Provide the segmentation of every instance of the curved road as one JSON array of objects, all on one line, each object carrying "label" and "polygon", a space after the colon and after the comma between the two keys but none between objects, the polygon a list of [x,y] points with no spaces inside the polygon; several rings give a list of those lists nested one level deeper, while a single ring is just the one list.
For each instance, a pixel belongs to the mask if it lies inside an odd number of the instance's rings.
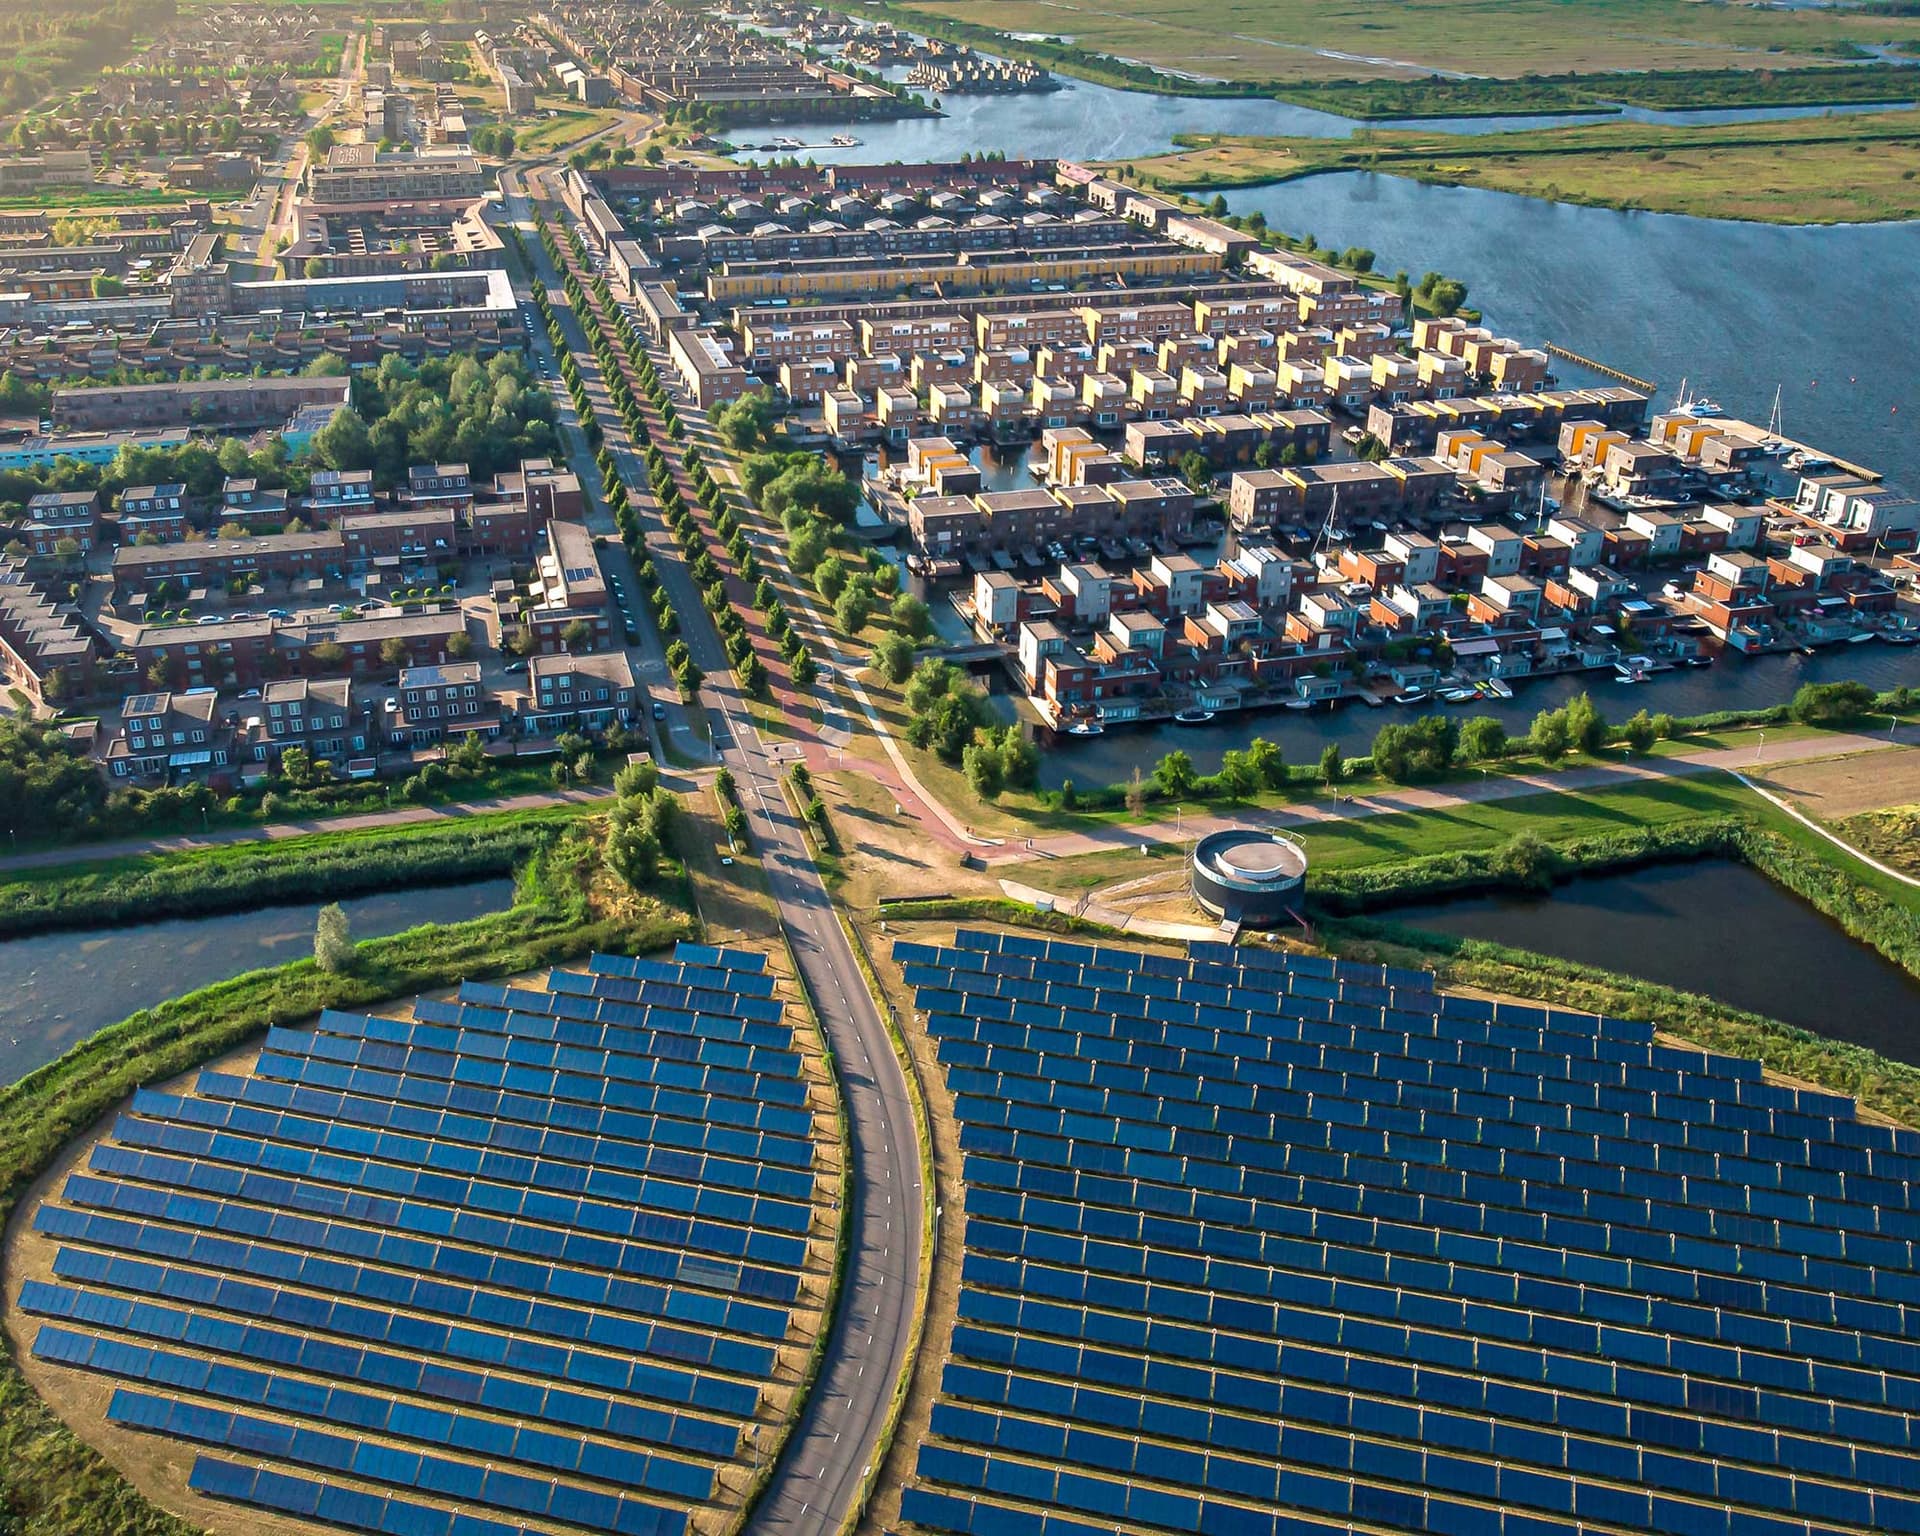
[{"label": "curved road", "polygon": [[[916,1129],[903,1068],[780,785],[779,775],[798,755],[794,746],[773,747],[761,738],[734,682],[726,654],[647,486],[645,467],[611,414],[602,423],[642,524],[648,548],[682,620],[682,637],[707,680],[700,691],[717,757],[731,768],[781,921],[835,1060],[848,1122],[853,1189],[847,1262],[819,1374],[746,1531],[749,1536],[835,1536],[858,1498],[908,1355],[920,1260],[923,1200]],[[505,186],[508,217],[521,220],[527,192],[540,185],[541,170],[523,167]],[[559,312],[565,295],[537,239],[526,240]],[[584,379],[598,374],[592,350],[569,334]],[[678,407],[690,430],[700,425],[701,413],[683,400]],[[557,204],[549,203],[549,218],[563,219]]]}]

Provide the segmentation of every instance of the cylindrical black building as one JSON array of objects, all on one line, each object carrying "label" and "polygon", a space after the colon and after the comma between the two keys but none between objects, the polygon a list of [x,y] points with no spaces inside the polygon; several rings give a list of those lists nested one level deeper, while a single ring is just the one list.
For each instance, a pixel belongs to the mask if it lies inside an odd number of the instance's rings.
[{"label": "cylindrical black building", "polygon": [[1259,928],[1279,926],[1289,920],[1290,910],[1299,906],[1307,867],[1306,853],[1299,844],[1274,832],[1248,829],[1215,832],[1201,839],[1193,849],[1191,874],[1193,894],[1204,910],[1225,920]]}]

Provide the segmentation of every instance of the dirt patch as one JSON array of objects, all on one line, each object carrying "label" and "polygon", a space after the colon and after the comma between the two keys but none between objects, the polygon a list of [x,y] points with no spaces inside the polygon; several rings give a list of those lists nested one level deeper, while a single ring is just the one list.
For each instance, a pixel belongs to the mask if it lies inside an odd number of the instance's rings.
[{"label": "dirt patch", "polygon": [[1910,874],[1920,875],[1920,805],[1909,805],[1880,811],[1863,812],[1836,823],[1834,828],[1851,845],[1886,864]]},{"label": "dirt patch", "polygon": [[1900,747],[1798,764],[1784,765],[1758,780],[1811,816],[1829,824],[1863,812],[1920,804],[1920,748]]},{"label": "dirt patch", "polygon": [[839,840],[845,880],[838,894],[854,909],[872,909],[881,898],[999,895],[998,876],[978,867],[974,857],[963,867],[960,851],[933,839],[913,815],[903,811],[886,785],[851,769],[814,773],[815,780],[827,802],[832,825]]}]

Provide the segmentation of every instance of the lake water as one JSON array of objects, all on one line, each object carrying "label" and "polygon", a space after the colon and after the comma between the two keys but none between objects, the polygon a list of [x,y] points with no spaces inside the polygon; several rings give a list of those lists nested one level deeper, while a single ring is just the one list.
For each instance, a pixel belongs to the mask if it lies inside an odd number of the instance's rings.
[{"label": "lake water", "polygon": [[1920,982],[1852,938],[1826,917],[1743,864],[1707,862],[1664,866],[1575,880],[1546,895],[1498,895],[1394,908],[1376,915],[1398,923],[1530,949],[1690,991],[1920,1065]]},{"label": "lake water", "polygon": [[[1482,699],[1460,707],[1439,706],[1459,722],[1482,713],[1502,720],[1511,736],[1525,735],[1535,715],[1587,691],[1608,720],[1621,721],[1640,709],[1679,716],[1771,706],[1785,701],[1804,682],[1859,680],[1883,692],[1902,685],[1920,686],[1920,647],[1894,648],[1871,643],[1824,648],[1809,658],[1793,653],[1744,659],[1729,658],[1708,669],[1682,669],[1658,673],[1641,684],[1623,684],[1610,672],[1587,672],[1516,682],[1514,700]],[[1329,742],[1338,744],[1348,756],[1365,756],[1382,725],[1411,720],[1434,707],[1370,707],[1353,700],[1331,710],[1297,711],[1279,709],[1224,715],[1212,724],[1190,727],[1167,724],[1130,730],[1114,729],[1099,738],[1063,740],[1042,754],[1042,782],[1053,788],[1070,776],[1080,786],[1124,781],[1137,764],[1146,770],[1164,753],[1175,748],[1188,752],[1202,773],[1216,770],[1226,750],[1243,747],[1256,734],[1277,742],[1290,763],[1314,763]]]},{"label": "lake water", "polygon": [[[30,936],[0,943],[0,1082],[10,1082],[51,1061],[99,1029],[164,1000],[245,972],[311,955],[319,902],[201,918]],[[511,879],[494,879],[367,896],[342,902],[356,940],[389,935],[425,923],[457,923],[508,908],[514,899]]]}]

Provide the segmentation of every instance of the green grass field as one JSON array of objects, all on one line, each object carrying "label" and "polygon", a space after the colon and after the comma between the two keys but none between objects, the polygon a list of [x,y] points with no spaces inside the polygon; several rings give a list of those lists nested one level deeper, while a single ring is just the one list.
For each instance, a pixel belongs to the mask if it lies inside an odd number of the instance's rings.
[{"label": "green grass field", "polygon": [[1799,224],[1893,220],[1920,218],[1920,111],[1910,110],[1692,128],[1619,122],[1471,136],[1372,130],[1350,139],[1219,137],[1196,139],[1172,155],[1131,162],[1141,174],[1167,186],[1197,189],[1253,185],[1330,172],[1373,171],[1443,184],[1480,186],[1555,201],[1644,209],[1703,217]]}]

